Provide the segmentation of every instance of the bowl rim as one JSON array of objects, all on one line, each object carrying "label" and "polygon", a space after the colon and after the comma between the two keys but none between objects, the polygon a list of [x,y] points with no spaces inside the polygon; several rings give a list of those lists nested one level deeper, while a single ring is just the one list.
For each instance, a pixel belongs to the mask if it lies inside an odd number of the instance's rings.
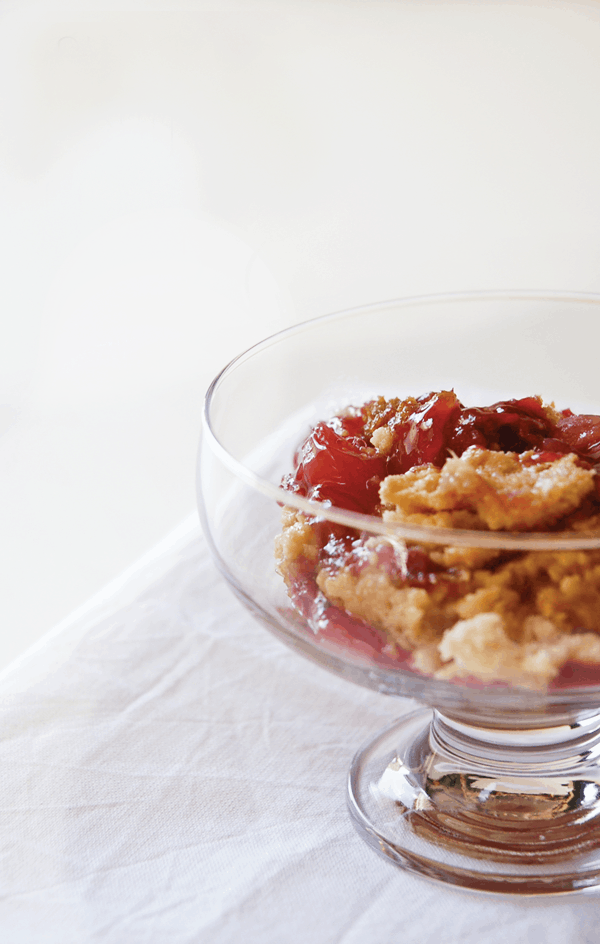
[{"label": "bowl rim", "polygon": [[377,310],[454,302],[495,301],[561,301],[600,305],[600,293],[593,293],[551,290],[486,290],[477,291],[441,293],[394,298],[328,313],[292,325],[257,342],[230,360],[213,379],[206,392],[203,405],[201,441],[208,442],[220,461],[239,479],[254,490],[282,506],[290,506],[310,517],[333,522],[358,531],[366,531],[379,536],[392,544],[425,543],[511,550],[548,551],[600,549],[600,532],[535,532],[483,531],[385,522],[377,516],[342,509],[325,502],[312,501],[282,488],[259,475],[233,456],[220,441],[211,423],[211,405],[217,390],[235,368],[270,346],[320,324]]}]

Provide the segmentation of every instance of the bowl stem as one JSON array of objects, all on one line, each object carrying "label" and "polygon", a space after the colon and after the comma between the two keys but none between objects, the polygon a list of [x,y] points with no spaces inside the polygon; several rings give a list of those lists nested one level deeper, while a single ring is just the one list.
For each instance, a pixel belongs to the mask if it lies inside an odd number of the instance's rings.
[{"label": "bowl stem", "polygon": [[349,807],[355,826],[368,842],[398,865],[431,877],[470,888],[528,894],[570,891],[600,884],[600,713],[554,727],[507,730],[465,724],[434,710],[420,709],[404,717],[378,735],[355,756],[349,778]]}]

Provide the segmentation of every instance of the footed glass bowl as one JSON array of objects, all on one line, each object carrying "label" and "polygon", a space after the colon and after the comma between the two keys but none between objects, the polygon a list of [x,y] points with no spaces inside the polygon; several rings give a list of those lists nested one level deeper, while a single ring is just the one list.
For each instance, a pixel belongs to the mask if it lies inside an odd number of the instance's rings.
[{"label": "footed glass bowl", "polygon": [[437,296],[393,301],[319,318],[277,334],[240,355],[217,376],[207,394],[198,466],[198,493],[202,521],[217,564],[239,598],[264,625],[295,650],[350,681],[386,694],[416,698],[424,707],[403,716],[359,751],[350,770],[348,793],[349,810],[357,830],[375,850],[404,869],[473,889],[527,894],[571,891],[600,884],[600,664],[571,664],[548,687],[527,688],[507,682],[435,678],[415,669],[408,654],[389,654],[376,629],[371,633],[336,606],[317,612],[299,594],[293,602],[276,567],[275,546],[285,508],[403,548],[412,544],[497,549],[509,554],[577,551],[584,561],[600,549],[600,532],[515,533],[459,530],[385,524],[383,519],[316,502],[280,489],[281,477],[292,470],[295,450],[316,423],[379,395],[406,397],[452,388],[467,407],[536,395],[579,413],[600,414],[600,295],[514,292]]}]

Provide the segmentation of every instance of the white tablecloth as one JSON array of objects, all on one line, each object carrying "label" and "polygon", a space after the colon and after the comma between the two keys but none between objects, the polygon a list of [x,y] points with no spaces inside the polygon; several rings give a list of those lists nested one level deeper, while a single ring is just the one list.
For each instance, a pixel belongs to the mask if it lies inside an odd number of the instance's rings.
[{"label": "white tablecloth", "polygon": [[582,944],[600,941],[600,897],[594,893],[548,899],[495,896],[463,892],[404,873],[376,855],[354,832],[345,808],[345,778],[354,750],[372,733],[410,705],[359,688],[309,663],[274,639],[243,610],[215,570],[199,528],[191,519],[120,581],[45,639],[1,676],[0,841],[0,929],[3,942],[44,944],[224,942],[374,944],[381,942],[543,942],[547,944]]}]

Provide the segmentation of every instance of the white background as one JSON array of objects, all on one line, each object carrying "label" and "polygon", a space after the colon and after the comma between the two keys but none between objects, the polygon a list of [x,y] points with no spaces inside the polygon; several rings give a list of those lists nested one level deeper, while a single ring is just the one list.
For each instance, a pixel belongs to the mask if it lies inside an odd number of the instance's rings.
[{"label": "white background", "polygon": [[249,0],[153,4],[4,2],[0,3],[0,258],[1,280],[0,403],[1,551],[0,666],[7,662],[140,555],[193,509],[195,453],[204,388],[227,359],[271,331],[327,311],[408,294],[488,288],[546,288],[600,291],[600,5],[592,0],[498,0]]}]

